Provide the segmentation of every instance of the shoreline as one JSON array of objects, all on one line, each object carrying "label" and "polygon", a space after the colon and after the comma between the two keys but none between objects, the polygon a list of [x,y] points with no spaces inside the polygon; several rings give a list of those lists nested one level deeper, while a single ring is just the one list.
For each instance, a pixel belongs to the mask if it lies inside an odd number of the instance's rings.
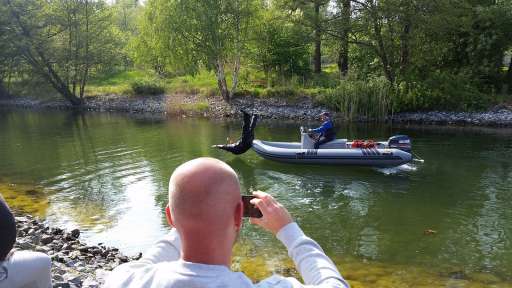
[{"label": "shoreline", "polygon": [[132,260],[138,260],[143,255],[140,253],[133,257],[126,256],[119,252],[118,248],[104,246],[102,243],[90,246],[85,244],[79,240],[80,234],[80,230],[76,229],[68,231],[58,228],[48,226],[40,219],[27,214],[14,211],[16,221],[17,233],[17,239],[13,249],[41,252],[47,255],[51,258],[52,266],[52,286],[62,288],[71,288],[75,287],[80,288],[98,288],[103,285],[110,271],[122,263],[126,263]]},{"label": "shoreline", "polygon": [[[239,109],[245,109],[260,114],[263,119],[304,120],[312,120],[323,111],[330,111],[336,119],[343,119],[343,115],[313,102],[311,98],[301,97],[289,102],[288,99],[270,98],[264,99],[252,97],[241,97],[233,99],[231,103],[226,103],[219,97],[202,98],[197,95],[176,94],[177,95],[131,96],[109,95],[92,97],[87,97],[84,106],[79,110],[95,112],[118,112],[134,114],[145,114],[160,115],[166,117],[201,117],[213,119],[227,119],[240,117]],[[431,111],[425,112],[403,112],[388,116],[382,123],[401,124],[472,126],[503,127],[512,127],[512,106],[499,105],[487,111],[477,112]],[[9,98],[0,100],[0,107],[41,110],[70,110],[77,109],[64,100],[41,100],[30,98]],[[358,123],[376,122],[372,119],[359,118],[352,121]]]}]

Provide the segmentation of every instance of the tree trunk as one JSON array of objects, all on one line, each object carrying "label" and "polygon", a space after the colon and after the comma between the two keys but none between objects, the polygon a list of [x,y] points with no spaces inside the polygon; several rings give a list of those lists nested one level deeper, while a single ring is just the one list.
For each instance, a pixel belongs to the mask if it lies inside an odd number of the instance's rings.
[{"label": "tree trunk", "polygon": [[80,81],[79,93],[79,97],[82,102],[84,101],[85,86],[86,86],[88,80],[89,64],[90,66],[89,59],[89,45],[90,47],[89,38],[89,7],[88,3],[89,4],[88,0],[86,0],[85,3],[85,18],[86,22],[85,41],[85,63],[84,65],[82,77]]},{"label": "tree trunk", "polygon": [[231,100],[233,96],[236,92],[238,83],[238,76],[240,68],[240,54],[237,54],[234,65],[233,73],[232,86],[230,93],[230,98]]},{"label": "tree trunk", "polygon": [[41,72],[45,78],[47,78],[52,86],[67,100],[74,106],[81,106],[82,102],[75,94],[71,92],[68,85],[67,85],[53,68],[51,63],[46,57],[44,53],[38,48],[36,48],[36,52],[37,52],[44,68],[41,69]]},{"label": "tree trunk", "polygon": [[374,15],[378,12],[372,12],[373,28],[377,44],[378,55],[381,61],[384,73],[388,81],[393,85],[395,81],[395,77],[393,72],[389,64],[389,60],[382,36],[381,31],[381,26],[378,19],[377,15]]},{"label": "tree trunk", "polygon": [[235,16],[235,21],[236,27],[235,31],[236,35],[235,40],[236,41],[235,46],[236,47],[235,51],[236,55],[235,56],[234,67],[232,77],[232,85],[229,98],[232,99],[234,94],[236,93],[238,82],[238,76],[240,68],[241,54],[241,17],[239,3],[238,1],[235,1],[236,9],[237,12]]},{"label": "tree trunk", "polygon": [[407,21],[404,25],[402,33],[400,39],[400,74],[403,75],[405,74],[409,63],[409,35],[411,26],[409,21]]},{"label": "tree trunk", "polygon": [[39,73],[50,82],[51,85],[67,100],[74,106],[80,106],[82,103],[79,98],[74,95],[69,89],[69,85],[64,81],[52,67],[52,63],[46,56],[41,46],[31,43],[34,39],[29,29],[23,22],[17,10],[13,6],[11,1],[7,0],[7,3],[10,9],[11,14],[19,27],[20,30],[19,35],[26,40],[19,44],[17,48],[28,63]]},{"label": "tree trunk", "polygon": [[2,98],[6,98],[10,95],[9,94],[6,89],[4,85],[3,79],[0,79],[0,99]]},{"label": "tree trunk", "polygon": [[341,77],[345,77],[348,73],[349,65],[349,34],[351,30],[350,26],[351,24],[351,0],[342,0],[342,18],[343,26],[341,35],[340,40],[340,46],[338,56],[338,67]]},{"label": "tree trunk", "polygon": [[218,87],[222,96],[223,100],[229,103],[231,99],[230,96],[229,90],[227,86],[227,83],[224,70],[224,64],[222,60],[218,58],[215,62],[215,70],[217,79]]},{"label": "tree trunk", "polygon": [[511,57],[507,73],[505,82],[508,87],[508,94],[512,94],[512,55]]},{"label": "tree trunk", "polygon": [[314,8],[315,18],[314,43],[315,48],[314,53],[314,73],[321,73],[321,34],[320,13],[320,1],[316,0],[314,3]]},{"label": "tree trunk", "polygon": [[402,7],[403,12],[401,14],[400,19],[403,26],[400,35],[400,67],[399,71],[401,76],[405,75],[407,73],[407,69],[409,65],[409,58],[410,53],[409,42],[412,22],[411,21],[411,13],[413,13],[412,2],[409,0],[405,0],[400,3]]}]

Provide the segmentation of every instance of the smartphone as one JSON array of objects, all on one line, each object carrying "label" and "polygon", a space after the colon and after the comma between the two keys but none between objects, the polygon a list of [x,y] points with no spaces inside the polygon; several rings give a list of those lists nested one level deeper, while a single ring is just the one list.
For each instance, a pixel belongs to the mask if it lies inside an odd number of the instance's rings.
[{"label": "smartphone", "polygon": [[243,209],[243,217],[260,218],[263,216],[261,211],[256,206],[249,202],[253,199],[257,197],[250,195],[242,195],[242,201],[244,206]]}]

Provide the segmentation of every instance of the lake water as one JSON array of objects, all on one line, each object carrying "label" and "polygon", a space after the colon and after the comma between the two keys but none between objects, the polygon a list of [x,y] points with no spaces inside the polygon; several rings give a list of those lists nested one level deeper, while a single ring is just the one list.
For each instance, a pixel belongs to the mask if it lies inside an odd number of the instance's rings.
[{"label": "lake water", "polygon": [[[166,204],[168,179],[174,168],[185,161],[207,155],[224,160],[238,172],[244,193],[259,189],[272,194],[287,207],[305,232],[320,243],[354,287],[512,287],[512,130],[494,129],[357,125],[338,127],[338,135],[351,139],[385,139],[394,134],[403,133],[412,137],[414,151],[426,161],[389,169],[281,164],[262,159],[252,151],[238,157],[210,148],[211,144],[225,143],[227,138],[236,139],[240,132],[240,122],[214,122],[202,119],[180,119],[162,120],[145,117],[110,114],[0,110],[0,191],[12,206],[43,217],[52,225],[67,228],[80,227],[83,239],[90,244],[104,243],[118,247],[128,255],[143,251],[168,230],[162,211]],[[246,223],[237,246],[233,269],[244,271],[255,281],[274,273],[297,275],[283,246],[269,234]],[[263,121],[256,130],[256,138],[270,140],[297,141],[299,123],[275,124]]]}]

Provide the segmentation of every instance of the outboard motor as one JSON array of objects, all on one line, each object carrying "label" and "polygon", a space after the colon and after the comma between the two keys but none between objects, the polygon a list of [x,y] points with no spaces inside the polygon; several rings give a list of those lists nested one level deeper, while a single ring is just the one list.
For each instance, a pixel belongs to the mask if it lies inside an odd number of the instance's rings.
[{"label": "outboard motor", "polygon": [[390,137],[388,140],[388,147],[397,149],[410,153],[412,152],[412,142],[410,138],[408,136],[404,135],[397,135]]}]

